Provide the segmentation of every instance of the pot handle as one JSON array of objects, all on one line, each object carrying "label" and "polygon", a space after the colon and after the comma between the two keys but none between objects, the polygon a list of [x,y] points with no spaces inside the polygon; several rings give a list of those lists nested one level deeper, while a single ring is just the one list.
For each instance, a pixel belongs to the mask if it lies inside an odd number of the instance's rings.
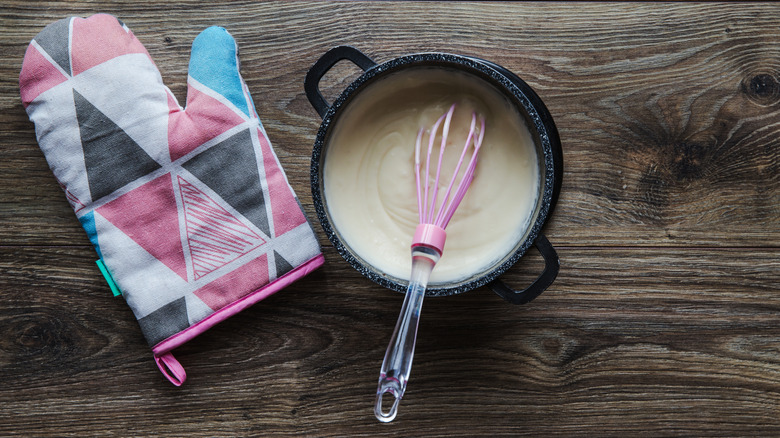
[{"label": "pot handle", "polygon": [[542,256],[545,262],[545,269],[533,283],[525,289],[520,291],[516,291],[510,288],[500,279],[495,280],[488,285],[494,292],[507,301],[513,304],[525,304],[531,301],[537,297],[551,285],[557,276],[560,266],[558,255],[554,248],[544,235],[539,234],[535,240],[534,245]]},{"label": "pot handle", "polygon": [[348,46],[339,46],[329,50],[311,67],[306,76],[304,82],[304,90],[311,104],[321,117],[324,118],[330,106],[321,93],[319,89],[319,84],[322,78],[338,61],[345,60],[350,61],[365,71],[377,65],[374,61],[354,47]]}]

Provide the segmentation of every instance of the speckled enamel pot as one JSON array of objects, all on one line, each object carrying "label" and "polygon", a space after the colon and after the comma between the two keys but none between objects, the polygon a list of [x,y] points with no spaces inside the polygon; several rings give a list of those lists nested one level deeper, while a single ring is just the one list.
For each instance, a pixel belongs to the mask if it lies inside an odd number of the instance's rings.
[{"label": "speckled enamel pot", "polygon": [[[525,118],[537,148],[541,178],[540,190],[530,226],[512,250],[492,266],[475,276],[456,283],[432,286],[426,291],[426,296],[446,296],[464,292],[486,285],[507,301],[517,304],[527,303],[543,292],[556,278],[559,268],[557,253],[541,231],[556,203],[562,182],[563,164],[561,146],[557,130],[549,112],[535,92],[523,81],[509,70],[490,62],[476,58],[442,53],[426,53],[403,56],[381,64],[376,63],[360,51],[350,46],[339,46],[327,52],[312,66],[305,79],[305,91],[309,100],[322,119],[313,149],[311,164],[311,183],[313,199],[319,220],[330,241],[347,262],[365,276],[383,286],[401,292],[406,292],[406,280],[389,276],[366,263],[344,243],[338,230],[333,227],[325,198],[322,171],[327,154],[329,136],[343,111],[365,87],[387,75],[409,68],[424,67],[451,69],[467,73],[477,80],[487,82],[507,97]],[[507,286],[499,277],[522,257],[532,244],[536,247],[546,261],[544,271],[533,283],[524,289],[517,291]],[[328,104],[319,91],[320,79],[340,60],[349,60],[365,72],[347,87],[332,104]]]}]

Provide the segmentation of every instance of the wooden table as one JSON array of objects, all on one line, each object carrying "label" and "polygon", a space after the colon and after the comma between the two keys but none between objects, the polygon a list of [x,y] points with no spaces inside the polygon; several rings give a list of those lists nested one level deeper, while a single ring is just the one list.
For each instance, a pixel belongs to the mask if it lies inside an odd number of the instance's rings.
[{"label": "wooden table", "polygon": [[[0,436],[358,436],[381,435],[422,436],[780,436],[780,6],[770,3],[636,3],[284,3],[228,2],[37,2],[5,0],[0,10],[0,382]],[[26,45],[46,24],[69,15],[85,16],[104,11],[119,16],[146,46],[171,90],[184,102],[189,46],[199,31],[212,24],[226,26],[240,44],[243,73],[274,147],[321,240],[327,264],[315,273],[217,327],[177,351],[190,377],[182,388],[173,387],[160,376],[130,310],[121,299],[113,299],[94,262],[95,254],[46,164],[19,98],[18,75]],[[560,130],[565,158],[563,187],[558,206],[545,232],[561,256],[560,276],[540,298],[525,306],[508,305],[486,288],[426,302],[411,381],[396,422],[381,425],[371,413],[378,370],[403,297],[363,278],[339,256],[316,223],[307,177],[311,148],[320,120],[302,92],[305,72],[328,48],[352,44],[380,62],[411,52],[442,51],[483,57],[509,68],[528,82],[546,102]],[[542,264],[533,250],[504,277],[512,285],[528,284]],[[332,99],[359,73],[355,67],[339,64],[329,75],[322,91]]]}]

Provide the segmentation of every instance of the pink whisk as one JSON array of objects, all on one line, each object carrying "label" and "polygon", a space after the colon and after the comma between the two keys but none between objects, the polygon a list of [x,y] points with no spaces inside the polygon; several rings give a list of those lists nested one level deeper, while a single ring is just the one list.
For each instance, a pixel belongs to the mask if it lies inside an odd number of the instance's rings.
[{"label": "pink whisk", "polygon": [[[442,163],[452,118],[456,104],[436,121],[428,135],[428,145],[424,169],[421,175],[421,147],[425,131],[422,127],[417,136],[415,148],[415,163],[419,222],[411,245],[412,257],[411,276],[400,315],[384,358],[380,373],[375,406],[375,415],[381,422],[390,422],[395,418],[400,400],[405,392],[413,358],[421,307],[431,272],[442,255],[446,236],[445,229],[472,182],[477,161],[477,156],[484,137],[485,121],[480,116],[480,128],[477,130],[477,115],[472,113],[470,129],[459,159],[442,199],[438,200],[439,184],[442,173]],[[437,134],[441,125],[441,139],[438,162],[432,185],[430,175],[431,158]],[[387,412],[383,412],[382,401],[383,395],[388,392],[394,396],[393,404]],[[455,183],[471,145],[473,149],[466,168],[456,187]]]}]

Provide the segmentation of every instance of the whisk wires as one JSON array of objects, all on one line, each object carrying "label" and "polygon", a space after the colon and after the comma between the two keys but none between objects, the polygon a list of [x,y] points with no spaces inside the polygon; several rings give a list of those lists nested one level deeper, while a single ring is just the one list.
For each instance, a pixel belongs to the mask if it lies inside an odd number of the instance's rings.
[{"label": "whisk wires", "polygon": [[[421,224],[432,224],[443,229],[447,226],[456,210],[466,193],[474,177],[478,153],[483,141],[485,129],[485,118],[479,117],[480,126],[477,130],[477,113],[472,113],[470,128],[465,143],[442,200],[438,203],[438,189],[450,127],[456,104],[453,104],[446,113],[439,117],[428,135],[428,145],[423,174],[420,157],[425,130],[421,128],[418,133],[415,146],[415,166],[419,219]],[[429,177],[430,173],[431,160],[437,135],[442,126],[438,162],[436,166],[435,178],[432,185]],[[458,175],[462,168],[470,146],[474,147],[463,175],[460,179],[453,195],[452,191]],[[436,211],[437,203],[440,208]]]}]

